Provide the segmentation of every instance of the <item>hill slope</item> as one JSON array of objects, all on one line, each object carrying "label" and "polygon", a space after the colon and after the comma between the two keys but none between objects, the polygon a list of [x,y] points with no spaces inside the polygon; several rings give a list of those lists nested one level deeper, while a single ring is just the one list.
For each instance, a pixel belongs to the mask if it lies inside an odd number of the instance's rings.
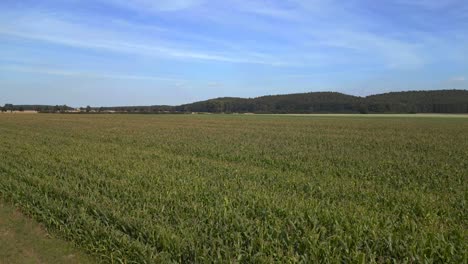
[{"label": "hill slope", "polygon": [[[336,92],[317,92],[264,96],[253,98],[223,97],[176,106],[161,105],[143,106],[94,107],[92,112],[113,111],[123,113],[179,113],[196,112],[219,113],[468,113],[468,90],[435,90],[433,91],[417,91],[393,92],[373,95],[365,97],[354,96]],[[65,112],[71,108],[65,105],[61,106],[26,105],[10,105],[1,108],[2,111],[17,110],[37,110],[43,112]]]},{"label": "hill slope", "polygon": [[364,99],[370,112],[406,112],[429,113],[468,113],[468,90],[437,90],[435,91],[420,91],[394,92],[369,96]]},{"label": "hill slope", "polygon": [[389,113],[409,113],[413,112],[428,113],[468,113],[468,91],[464,90],[440,90],[436,91],[425,91],[395,92],[364,97],[353,96],[335,92],[321,92],[266,96],[246,99],[244,98],[220,98],[183,105],[175,107],[175,110],[181,112],[234,112],[273,113]]}]

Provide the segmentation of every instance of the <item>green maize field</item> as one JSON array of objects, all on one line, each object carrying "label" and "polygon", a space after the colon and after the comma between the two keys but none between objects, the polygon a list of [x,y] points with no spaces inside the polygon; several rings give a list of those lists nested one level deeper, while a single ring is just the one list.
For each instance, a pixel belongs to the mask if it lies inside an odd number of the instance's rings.
[{"label": "green maize field", "polygon": [[1,114],[0,119],[0,200],[13,205],[45,226],[56,235],[75,244],[103,262],[114,263],[273,263],[468,263],[468,118],[401,116],[357,116],[201,115],[85,115],[47,114],[27,115]]}]

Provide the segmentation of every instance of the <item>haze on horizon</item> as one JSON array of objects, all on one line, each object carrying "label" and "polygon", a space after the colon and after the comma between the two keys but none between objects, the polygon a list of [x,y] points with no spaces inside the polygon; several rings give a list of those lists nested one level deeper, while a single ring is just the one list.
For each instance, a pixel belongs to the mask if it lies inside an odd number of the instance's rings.
[{"label": "haze on horizon", "polygon": [[468,89],[468,0],[384,0],[380,1],[362,0],[339,1],[335,0],[227,0],[219,1],[197,0],[37,0],[2,0],[0,4],[0,103],[29,104],[65,104],[73,106],[93,105],[97,106],[169,104],[174,105],[223,96],[252,97],[265,95],[320,91],[336,91],[354,95],[366,95],[392,91],[430,89]]}]

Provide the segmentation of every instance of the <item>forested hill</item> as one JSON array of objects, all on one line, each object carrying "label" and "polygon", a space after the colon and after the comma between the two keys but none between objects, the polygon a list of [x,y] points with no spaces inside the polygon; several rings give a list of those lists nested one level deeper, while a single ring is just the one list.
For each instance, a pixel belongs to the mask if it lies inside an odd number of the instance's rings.
[{"label": "forested hill", "polygon": [[468,113],[468,90],[438,90],[436,91],[419,91],[397,92],[388,93],[369,96],[364,99],[369,108],[369,111],[376,112],[388,111],[397,112],[437,113]]},{"label": "forested hill", "polygon": [[[433,91],[420,91],[394,92],[363,97],[354,96],[336,92],[316,92],[281,95],[274,95],[251,98],[224,97],[177,106],[131,106],[109,107],[89,107],[80,109],[81,113],[115,112],[122,113],[185,113],[196,112],[219,113],[468,113],[468,90],[437,90]],[[30,105],[14,105],[8,104],[1,108],[2,111],[19,110],[36,110],[42,112],[70,112],[71,108],[65,105],[60,106]]]},{"label": "forested hill", "polygon": [[239,112],[268,113],[303,113],[326,112],[353,112],[354,105],[358,105],[361,98],[334,92],[317,92],[313,93],[307,93],[282,95],[264,96],[250,99],[236,98],[221,98],[184,105],[175,108],[179,111],[200,112]]},{"label": "forested hill", "polygon": [[258,113],[468,113],[468,90],[438,90],[436,91],[424,91],[394,92],[363,97],[353,96],[335,92],[319,92],[295,94],[266,96],[246,99],[242,98],[220,98],[183,105],[175,107],[175,110],[179,112],[210,112],[214,113],[223,112],[234,112],[243,113],[247,112]]}]

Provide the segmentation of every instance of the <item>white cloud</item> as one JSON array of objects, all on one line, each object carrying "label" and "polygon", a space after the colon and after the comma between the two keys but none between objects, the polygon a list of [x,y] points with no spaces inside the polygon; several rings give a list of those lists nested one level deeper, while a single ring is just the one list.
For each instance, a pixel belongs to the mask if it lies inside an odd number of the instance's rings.
[{"label": "white cloud", "polygon": [[450,79],[450,81],[455,82],[463,82],[467,80],[467,78],[463,76],[456,76],[458,77],[454,77]]},{"label": "white cloud", "polygon": [[215,88],[219,88],[224,86],[223,83],[219,82],[210,82],[205,86],[212,88],[210,87]]},{"label": "white cloud", "polygon": [[[240,15],[227,12],[214,21],[227,24],[232,23],[236,27],[245,27],[259,32],[268,36],[272,35],[280,43],[284,43],[283,46],[276,46],[278,54],[285,53],[296,62],[302,61],[302,65],[310,65],[321,64],[326,65],[337,62],[353,63],[348,58],[367,60],[375,59],[375,65],[381,65],[391,68],[400,68],[405,69],[422,67],[428,60],[421,51],[426,43],[424,38],[411,42],[407,40],[404,32],[398,32],[400,35],[377,32],[371,29],[374,25],[359,14],[360,10],[355,5],[356,1],[343,2],[334,0],[291,0],[278,2],[274,1],[250,1],[246,3],[234,0],[226,1],[235,4],[235,10],[239,10],[244,13],[257,15],[253,18],[248,16],[236,20],[234,17]],[[266,16],[284,23],[273,23],[263,20],[261,16]]]},{"label": "white cloud", "polygon": [[321,31],[313,31],[308,33],[314,38],[308,43],[312,45],[324,47],[329,47],[351,51],[347,54],[355,54],[355,56],[372,56],[373,59],[390,68],[416,68],[425,64],[424,57],[420,54],[418,45],[401,41],[393,38],[377,35],[373,33],[362,31],[354,31],[348,30],[346,31],[337,31],[333,32]]},{"label": "white cloud", "polygon": [[112,5],[137,11],[146,13],[151,12],[158,12],[177,11],[197,6],[202,4],[204,0],[99,0],[99,1]]},{"label": "white cloud", "polygon": [[448,7],[460,2],[460,0],[397,0],[396,3],[403,5],[415,6],[426,9],[431,10],[435,10]]},{"label": "white cloud", "polygon": [[106,50],[112,52],[134,54],[143,56],[166,57],[224,62],[229,63],[260,64],[275,66],[287,65],[286,63],[271,57],[263,56],[257,52],[242,51],[240,50],[234,53],[224,52],[217,52],[213,50],[194,50],[185,43],[175,43],[159,39],[157,35],[150,39],[142,34],[146,31],[133,32],[130,27],[125,31],[121,32],[110,28],[92,28],[84,24],[74,23],[58,19],[51,18],[47,16],[38,15],[15,21],[12,24],[7,22],[3,23],[6,27],[0,28],[0,35],[40,41],[81,48]]},{"label": "white cloud", "polygon": [[[54,14],[17,14],[21,19],[0,19],[0,34],[26,39],[46,42],[87,49],[97,49],[111,52],[132,54],[144,57],[151,57],[219,62],[238,64],[256,64],[272,66],[286,66],[309,67],[339,65],[379,66],[388,68],[413,69],[423,66],[437,54],[428,53],[430,33],[417,34],[411,29],[392,33],[376,24],[369,17],[361,16],[355,0],[344,3],[336,0],[288,0],[282,1],[260,0],[245,1],[239,0],[211,1],[187,0],[183,1],[121,0],[98,0],[106,3],[131,9],[146,9],[159,12],[164,10],[186,10],[184,16],[177,16],[177,25],[172,24],[144,23],[137,19],[128,21],[124,18],[93,20],[90,15],[82,19],[66,17],[59,18]],[[441,51],[452,45],[447,41],[456,33],[447,32],[442,39],[445,43],[437,44]],[[433,5],[436,1],[418,1],[400,0],[400,4]],[[172,19],[172,14],[161,14],[164,22]],[[194,10],[187,10],[194,7],[201,7]],[[195,24],[187,26],[191,21]]]},{"label": "white cloud", "polygon": [[180,83],[180,82],[187,81],[179,78],[169,77],[151,76],[139,75],[117,74],[100,73],[90,72],[85,72],[66,70],[52,68],[19,66],[15,65],[6,65],[0,66],[0,70],[5,71],[11,71],[42,74],[62,76],[76,77],[85,78],[92,78],[115,79],[143,80],[162,81],[168,81]]},{"label": "white cloud", "polygon": [[282,20],[282,19],[291,20],[301,20],[302,18],[297,12],[297,5],[288,5],[288,1],[281,1],[279,6],[277,1],[275,4],[270,1],[264,1],[252,0],[248,1],[238,0],[225,0],[229,7],[237,10],[241,12],[248,13],[259,16],[264,16]]}]

